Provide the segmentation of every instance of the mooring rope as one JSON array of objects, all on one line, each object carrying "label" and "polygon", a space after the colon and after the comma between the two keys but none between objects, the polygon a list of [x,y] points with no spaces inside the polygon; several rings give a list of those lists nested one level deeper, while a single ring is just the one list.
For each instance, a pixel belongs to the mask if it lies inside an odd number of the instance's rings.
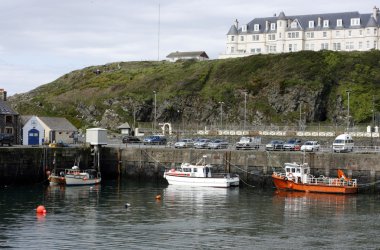
[{"label": "mooring rope", "polygon": [[244,181],[244,180],[240,178],[238,179],[246,185],[250,187],[255,188],[255,186],[249,184]]}]

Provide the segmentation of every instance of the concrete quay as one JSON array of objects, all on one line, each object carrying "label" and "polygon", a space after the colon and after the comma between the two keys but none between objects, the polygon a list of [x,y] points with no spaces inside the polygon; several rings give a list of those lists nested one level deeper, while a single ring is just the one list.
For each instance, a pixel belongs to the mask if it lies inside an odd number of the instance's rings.
[{"label": "concrete quay", "polygon": [[[260,188],[273,188],[271,177],[273,170],[280,171],[285,162],[308,162],[311,168],[311,173],[315,176],[336,176],[338,169],[342,169],[348,177],[358,179],[359,192],[380,192],[380,153],[337,153],[325,152],[309,153],[280,151],[280,152],[221,150],[176,149],[165,147],[103,147],[100,154],[101,171],[104,179],[115,179],[119,176],[147,181],[165,181],[162,177],[165,169],[177,166],[184,162],[197,163],[205,154],[208,162],[214,166],[214,172],[231,172],[239,174],[242,181],[241,186],[250,185]],[[18,147],[0,147],[0,186],[9,185],[32,184],[41,183],[46,180],[46,171],[55,167],[60,169],[71,168],[76,160],[80,160],[80,167],[84,169],[92,165],[92,157],[90,149],[85,147],[65,148]]]}]

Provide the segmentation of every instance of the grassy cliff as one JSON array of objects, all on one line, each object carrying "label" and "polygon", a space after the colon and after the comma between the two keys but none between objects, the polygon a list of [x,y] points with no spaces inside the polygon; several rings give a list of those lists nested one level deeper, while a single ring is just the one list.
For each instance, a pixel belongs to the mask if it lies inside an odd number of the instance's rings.
[{"label": "grassy cliff", "polygon": [[244,117],[244,97],[247,92],[247,124],[298,123],[300,106],[307,122],[346,123],[348,89],[350,93],[350,112],[353,122],[358,123],[372,121],[372,109],[379,110],[380,96],[380,51],[342,53],[342,52],[323,51],[319,52],[303,51],[303,52],[274,55],[260,55],[242,58],[199,62],[193,61],[182,61],[174,63],[164,62],[121,62],[89,67],[66,74],[51,83],[39,87],[27,93],[13,96],[10,101],[15,109],[22,115],[30,114],[66,117],[78,127],[93,126],[101,126],[113,129],[121,123],[128,121],[132,124],[134,118],[140,122],[148,122],[154,120],[154,96],[153,91],[157,91],[157,121],[178,122],[196,122],[203,125],[218,124],[220,117],[220,102],[224,102],[223,107],[223,119],[226,123],[240,124]]}]

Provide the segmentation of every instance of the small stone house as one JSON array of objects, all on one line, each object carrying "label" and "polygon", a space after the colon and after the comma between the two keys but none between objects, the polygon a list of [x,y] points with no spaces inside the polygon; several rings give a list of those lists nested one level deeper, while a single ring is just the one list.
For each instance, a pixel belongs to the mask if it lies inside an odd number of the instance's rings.
[{"label": "small stone house", "polygon": [[174,62],[178,60],[189,60],[194,59],[200,61],[208,60],[209,58],[205,51],[200,51],[186,52],[182,52],[176,51],[178,52],[173,52],[168,55],[167,57],[169,61]]},{"label": "small stone house", "polygon": [[119,128],[121,134],[124,135],[131,135],[132,133],[131,128],[128,122],[127,122],[123,124],[118,127],[118,130]]},{"label": "small stone house", "polygon": [[20,125],[19,114],[10,107],[7,102],[7,93],[4,89],[0,89],[0,133],[4,133],[11,134],[14,136],[14,144],[19,144],[20,138]]},{"label": "small stone house", "polygon": [[75,126],[70,123],[66,118],[56,117],[44,117],[32,116],[25,119],[26,121],[23,127],[23,145],[41,145],[45,142],[48,143],[55,142],[74,143],[74,139],[75,139],[78,132]]}]

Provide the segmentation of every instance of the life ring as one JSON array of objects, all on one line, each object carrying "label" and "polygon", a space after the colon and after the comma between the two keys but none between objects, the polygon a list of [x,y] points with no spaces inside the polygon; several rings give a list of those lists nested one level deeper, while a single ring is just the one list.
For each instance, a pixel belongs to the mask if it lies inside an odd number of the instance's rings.
[{"label": "life ring", "polygon": [[289,173],[288,176],[290,179],[293,179],[293,174],[291,173]]}]

